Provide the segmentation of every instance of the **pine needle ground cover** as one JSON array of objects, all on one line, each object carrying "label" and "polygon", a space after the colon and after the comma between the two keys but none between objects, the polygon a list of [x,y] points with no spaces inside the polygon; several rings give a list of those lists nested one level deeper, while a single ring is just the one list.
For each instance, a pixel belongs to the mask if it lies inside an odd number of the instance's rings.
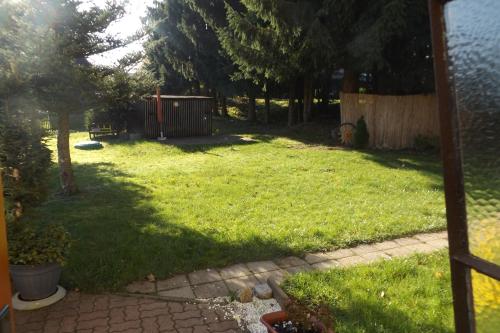
[{"label": "pine needle ground cover", "polygon": [[289,293],[312,307],[319,304],[326,305],[335,319],[336,333],[381,333],[385,332],[398,333],[414,332],[429,333],[450,333],[454,331],[448,255],[446,250],[435,254],[414,256],[409,258],[386,261],[370,265],[344,269],[336,269],[326,272],[305,273],[293,276],[286,282],[284,287]]},{"label": "pine needle ground cover", "polygon": [[[335,149],[320,142],[322,127],[304,127],[292,130],[268,130],[267,134],[255,133],[252,126],[247,127],[235,121],[217,121],[221,132],[246,132],[254,141],[237,144],[174,147],[152,141],[104,141],[104,149],[95,151],[71,150],[80,193],[69,198],[57,196],[57,170],[53,170],[53,194],[45,204],[33,211],[28,218],[37,221],[62,223],[69,229],[75,240],[63,277],[65,285],[89,291],[116,290],[151,273],[161,279],[177,273],[247,261],[258,260],[325,249],[340,248],[428,231],[444,230],[445,216],[439,157],[399,152],[356,151]],[[71,145],[87,138],[87,133],[71,133]],[[55,140],[51,140],[51,147],[55,152]]]}]

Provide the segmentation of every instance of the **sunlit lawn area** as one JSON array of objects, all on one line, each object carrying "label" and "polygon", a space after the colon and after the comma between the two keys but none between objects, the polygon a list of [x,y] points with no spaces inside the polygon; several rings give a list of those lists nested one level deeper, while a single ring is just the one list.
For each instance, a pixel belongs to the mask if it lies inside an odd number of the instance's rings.
[{"label": "sunlit lawn area", "polygon": [[285,284],[285,289],[298,299],[313,307],[319,304],[327,305],[336,320],[336,333],[377,333],[388,332],[395,333],[418,332],[423,333],[454,332],[449,268],[447,250],[431,255],[420,255],[408,258],[392,260],[366,266],[297,275],[289,279]]},{"label": "sunlit lawn area", "polygon": [[[97,151],[72,150],[73,163],[81,193],[71,198],[56,196],[57,180],[56,167],[53,173],[53,192],[48,202],[30,214],[33,220],[61,223],[68,227],[75,240],[64,276],[65,284],[91,291],[120,289],[127,283],[153,273],[161,279],[175,273],[210,267],[220,267],[232,263],[348,246],[427,231],[442,230],[445,226],[443,197],[438,156],[411,153],[339,150],[328,146],[320,126],[312,125],[296,131],[268,130],[269,135],[257,134],[239,123],[219,120],[220,133],[238,132],[247,133],[256,140],[252,143],[212,146],[174,147],[152,141],[106,141],[104,149]],[[71,134],[71,143],[88,138],[85,132]],[[55,142],[52,138],[51,146],[55,151]]]}]

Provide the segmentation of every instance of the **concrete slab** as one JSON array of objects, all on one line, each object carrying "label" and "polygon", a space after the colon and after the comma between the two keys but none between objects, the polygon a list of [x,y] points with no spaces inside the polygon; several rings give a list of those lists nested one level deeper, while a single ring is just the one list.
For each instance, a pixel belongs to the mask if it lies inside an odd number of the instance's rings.
[{"label": "concrete slab", "polygon": [[218,282],[213,282],[205,284],[197,285],[192,288],[196,297],[204,299],[220,297],[228,296],[230,292],[223,281],[216,281]]},{"label": "concrete slab", "polygon": [[220,275],[224,280],[233,278],[251,275],[252,273],[245,264],[238,264],[219,270]]},{"label": "concrete slab", "polygon": [[259,282],[255,276],[251,275],[249,276],[238,277],[234,278],[225,280],[225,282],[229,290],[234,291],[235,291],[248,287],[248,288],[252,288],[259,283]]},{"label": "concrete slab", "polygon": [[159,296],[170,297],[180,298],[193,299],[195,298],[195,296],[191,288],[192,287],[182,287],[180,288],[172,289],[159,292],[158,294]]},{"label": "concrete slab", "polygon": [[186,275],[182,274],[183,275],[178,275],[168,279],[164,280],[157,281],[157,290],[160,291],[166,290],[175,289],[183,287],[186,287],[190,285],[189,281]]},{"label": "concrete slab", "polygon": [[202,284],[211,282],[220,281],[222,280],[222,278],[218,272],[216,270],[212,269],[208,269],[204,270],[201,270],[193,272],[188,274],[189,280],[192,285]]},{"label": "concrete slab", "polygon": [[307,262],[302,259],[299,258],[294,256],[289,256],[289,257],[277,259],[275,262],[278,266],[282,268],[286,268],[300,266],[307,264]]},{"label": "concrete slab", "polygon": [[254,273],[261,273],[271,271],[279,270],[280,268],[272,261],[258,261],[254,262],[251,262],[247,263],[247,267]]}]

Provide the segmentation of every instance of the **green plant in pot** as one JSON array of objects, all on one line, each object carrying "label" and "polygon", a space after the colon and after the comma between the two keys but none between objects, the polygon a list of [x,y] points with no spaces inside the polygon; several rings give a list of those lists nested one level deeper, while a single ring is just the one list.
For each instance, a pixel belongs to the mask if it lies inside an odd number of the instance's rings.
[{"label": "green plant in pot", "polygon": [[11,221],[8,225],[9,257],[11,275],[14,287],[19,293],[21,299],[29,301],[44,299],[50,296],[56,292],[60,278],[62,267],[65,263],[66,255],[70,247],[71,243],[70,237],[67,231],[61,226],[52,224],[41,226],[35,226],[27,222],[19,221]]}]

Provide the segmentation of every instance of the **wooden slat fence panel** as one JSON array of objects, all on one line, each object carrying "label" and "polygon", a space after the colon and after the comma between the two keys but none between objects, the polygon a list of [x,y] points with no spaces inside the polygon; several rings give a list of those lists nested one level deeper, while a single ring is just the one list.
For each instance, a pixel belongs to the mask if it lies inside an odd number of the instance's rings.
[{"label": "wooden slat fence panel", "polygon": [[415,138],[419,135],[425,136],[431,138],[439,136],[439,117],[437,107],[436,95],[418,95],[396,96],[375,95],[363,94],[349,94],[341,93],[341,119],[342,123],[351,123],[355,124],[361,116],[364,116],[370,136],[369,146],[376,148],[389,149],[399,149],[414,147]]}]

